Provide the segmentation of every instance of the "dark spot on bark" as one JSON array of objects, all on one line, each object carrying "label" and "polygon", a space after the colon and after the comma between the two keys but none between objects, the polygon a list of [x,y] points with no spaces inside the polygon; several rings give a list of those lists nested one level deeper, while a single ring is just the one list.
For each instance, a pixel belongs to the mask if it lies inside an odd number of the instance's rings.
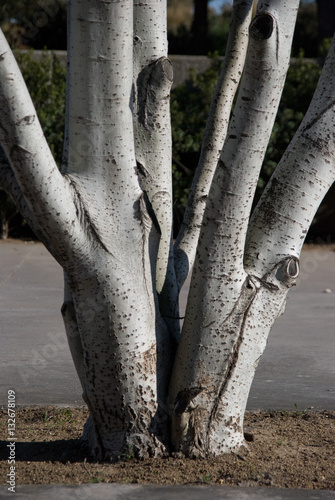
[{"label": "dark spot on bark", "polygon": [[161,231],[159,223],[154,210],[147,194],[144,190],[142,195],[144,203],[146,207],[147,212],[150,217],[155,228],[159,235],[161,235]]},{"label": "dark spot on bark", "polygon": [[299,266],[299,260],[295,257],[287,257],[282,261],[277,270],[276,275],[277,279],[288,287],[294,286],[297,276],[298,277],[300,269]]},{"label": "dark spot on bark", "polygon": [[23,118],[23,121],[28,124],[32,124],[33,123],[35,119],[35,115],[28,115]]},{"label": "dark spot on bark", "polygon": [[137,160],[137,163],[135,169],[136,174],[139,176],[140,180],[142,179],[140,178],[144,178],[144,179],[149,175],[147,171],[143,165],[139,162]]}]

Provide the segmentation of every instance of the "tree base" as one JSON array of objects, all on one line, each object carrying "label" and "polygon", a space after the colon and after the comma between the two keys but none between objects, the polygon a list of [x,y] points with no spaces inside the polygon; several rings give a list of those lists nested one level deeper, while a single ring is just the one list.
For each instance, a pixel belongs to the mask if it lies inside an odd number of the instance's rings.
[{"label": "tree base", "polygon": [[84,427],[83,435],[81,439],[81,445],[86,447],[89,451],[92,460],[99,462],[115,462],[123,460],[128,460],[132,458],[142,459],[162,457],[169,454],[167,445],[153,433],[149,430],[132,429],[127,432],[111,432],[110,435],[103,437],[96,432],[91,415],[87,421]]}]

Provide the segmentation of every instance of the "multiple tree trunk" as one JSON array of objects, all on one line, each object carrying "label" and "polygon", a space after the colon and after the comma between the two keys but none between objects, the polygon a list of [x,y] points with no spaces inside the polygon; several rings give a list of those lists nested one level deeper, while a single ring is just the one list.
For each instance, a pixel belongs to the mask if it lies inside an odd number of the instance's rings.
[{"label": "multiple tree trunk", "polygon": [[[199,161],[182,229],[174,246],[172,236],[171,140],[168,98],[173,77],[171,64],[167,57],[165,2],[73,0],[69,1],[69,25],[66,135],[62,173],[58,170],[47,145],[23,80],[4,36],[0,40],[0,140],[7,157],[0,161],[1,182],[64,271],[65,295],[62,311],[69,344],[90,416],[83,435],[96,459],[117,459],[125,453],[154,456],[173,449],[191,456],[226,453],[244,445],[243,418],[250,386],[272,324],[284,308],[287,293],[299,275],[299,257],[303,241],[318,205],[334,180],[334,49],[332,45],[315,97],[298,132],[284,156],[250,220],[254,192],[288,68],[298,0],[271,0],[258,2],[257,16],[251,19],[253,1],[235,0],[227,53],[212,104]],[[179,331],[178,297],[183,282],[193,272],[183,329]]]}]

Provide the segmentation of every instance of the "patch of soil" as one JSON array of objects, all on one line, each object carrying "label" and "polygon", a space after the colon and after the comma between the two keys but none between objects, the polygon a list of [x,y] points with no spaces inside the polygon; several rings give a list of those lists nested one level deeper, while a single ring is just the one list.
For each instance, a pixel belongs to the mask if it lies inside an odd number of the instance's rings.
[{"label": "patch of soil", "polygon": [[[177,458],[173,456],[156,459],[135,460],[130,456],[125,456],[123,461],[116,463],[92,463],[88,455],[78,444],[88,413],[85,408],[61,408],[47,407],[16,409],[16,418],[15,471],[17,484],[71,484],[103,482],[162,484],[209,484],[320,489],[335,489],[335,412],[327,411],[321,413],[311,412],[248,412],[245,417],[245,429],[249,450],[219,458],[197,459]],[[8,425],[8,413],[3,409],[0,421],[0,460],[1,484],[6,485],[9,470]]]}]

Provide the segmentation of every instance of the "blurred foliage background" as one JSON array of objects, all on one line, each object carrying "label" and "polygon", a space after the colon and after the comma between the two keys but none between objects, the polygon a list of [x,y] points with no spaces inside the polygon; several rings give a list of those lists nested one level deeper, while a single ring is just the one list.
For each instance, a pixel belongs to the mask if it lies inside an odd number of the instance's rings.
[{"label": "blurred foliage background", "polygon": [[[173,181],[175,200],[175,210],[176,226],[179,225],[186,204],[189,189],[200,154],[201,142],[212,95],[216,84],[221,65],[219,58],[214,56],[212,64],[207,71],[201,74],[192,73],[187,81],[172,92],[171,101],[172,130],[173,144]],[[256,202],[299,125],[308,107],[318,81],[321,71],[321,65],[316,61],[304,59],[300,57],[293,62],[289,69],[279,109],[261,172],[255,198]]]},{"label": "blurred foliage background", "polygon": [[[212,96],[221,65],[220,56],[224,54],[228,36],[231,12],[231,6],[224,2],[219,10],[212,8],[213,0],[168,0],[168,25],[169,53],[174,54],[207,54],[212,51],[212,65],[202,74],[191,71],[187,82],[171,91],[171,109],[173,144],[173,175],[175,228],[178,229],[186,203],[189,189],[199,156],[202,137]],[[65,114],[65,67],[51,50],[66,49],[66,0],[11,0],[3,3],[0,9],[0,24],[15,53],[33,100],[46,137],[57,162],[61,164]],[[256,195],[257,199],[299,125],[314,92],[329,45],[335,21],[335,1],[319,0],[316,2],[301,2],[293,43],[292,55],[295,59],[289,70],[281,102],[259,181]],[[0,212],[2,237],[32,237],[29,229],[4,191],[0,189]],[[318,225],[316,232],[311,229],[308,237],[328,239],[330,232],[329,225],[333,215],[332,201],[334,196],[331,191],[316,218]],[[38,60],[33,55],[32,51],[19,49],[43,49],[47,49]],[[320,230],[322,219],[324,228]]]},{"label": "blurred foliage background", "polygon": [[[209,52],[217,51],[220,55],[224,55],[228,36],[231,14],[231,0],[167,0],[168,11],[167,15],[168,25],[169,53],[174,54],[200,54],[205,55]],[[0,25],[7,37],[12,48],[26,49],[30,48],[39,49],[47,48],[51,50],[66,50],[66,37],[67,33],[66,20],[67,0],[6,0],[1,2],[0,11]],[[300,5],[293,43],[292,56],[297,57],[302,48],[306,57],[318,57],[320,44],[324,38],[332,37],[334,31],[335,15],[335,2],[331,0],[304,0]]]}]

